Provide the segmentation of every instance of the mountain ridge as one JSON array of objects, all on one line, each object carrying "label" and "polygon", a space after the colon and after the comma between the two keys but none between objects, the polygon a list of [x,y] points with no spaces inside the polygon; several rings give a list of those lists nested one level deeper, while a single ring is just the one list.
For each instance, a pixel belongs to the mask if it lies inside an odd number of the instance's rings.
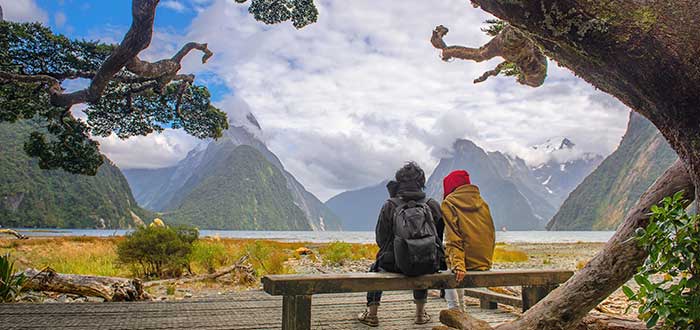
[{"label": "mountain ridge", "polygon": [[627,130],[618,148],[601,163],[598,168],[585,178],[569,196],[556,214],[547,225],[547,230],[614,230],[623,219],[626,213],[636,202],[642,194],[658,177],[662,172],[676,160],[677,156],[655,127],[645,118],[635,112],[631,112]]}]

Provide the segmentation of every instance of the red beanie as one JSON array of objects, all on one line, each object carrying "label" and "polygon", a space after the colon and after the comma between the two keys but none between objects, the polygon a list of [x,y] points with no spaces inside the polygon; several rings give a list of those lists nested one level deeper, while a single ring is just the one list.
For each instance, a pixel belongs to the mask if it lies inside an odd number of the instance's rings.
[{"label": "red beanie", "polygon": [[443,179],[443,183],[444,193],[443,199],[447,198],[447,196],[459,187],[465,185],[471,184],[470,179],[469,173],[464,170],[457,170],[452,172],[447,176]]}]

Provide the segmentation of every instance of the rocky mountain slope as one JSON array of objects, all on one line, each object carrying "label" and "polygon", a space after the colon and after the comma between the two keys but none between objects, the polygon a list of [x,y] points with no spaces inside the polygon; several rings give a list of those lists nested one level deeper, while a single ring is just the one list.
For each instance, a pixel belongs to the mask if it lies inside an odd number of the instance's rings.
[{"label": "rocky mountain slope", "polygon": [[331,198],[325,203],[333,212],[341,217],[343,230],[351,231],[370,231],[375,229],[379,213],[383,204],[389,197],[388,192],[386,187],[387,181],[383,181],[381,184],[349,191],[343,192]]},{"label": "rocky mountain slope", "polygon": [[[586,154],[577,157],[560,157],[564,154],[570,155],[575,153],[575,144],[566,138],[552,139],[541,145],[533,146],[533,149],[541,148],[548,158],[547,162],[534,166],[528,165],[523,159],[497,151],[487,152],[469,140],[458,140],[455,144],[451,155],[442,159],[428,180],[425,193],[438,200],[442,199],[442,178],[455,169],[466,169],[470,172],[473,182],[479,186],[486,201],[490,204],[497,227],[512,230],[522,230],[543,229],[571,190],[589,173],[599,164],[603,157]],[[345,228],[349,226],[355,230],[373,230],[379,209],[388,196],[383,183],[378,185],[342,193],[330,199],[326,204],[342,218]]]},{"label": "rocky mountain slope", "polygon": [[641,195],[658,177],[662,172],[676,160],[677,156],[657,130],[647,119],[633,112],[630,117],[628,128],[617,150],[604,160],[569,196],[547,226],[548,230],[614,230],[623,219],[628,210],[634,205]]},{"label": "rocky mountain slope", "polygon": [[[253,114],[247,111],[243,118],[233,118],[229,129],[224,133],[224,137],[216,141],[203,142],[174,167],[154,170],[132,169],[124,171],[139,204],[151,210],[163,212],[167,221],[169,217],[178,222],[187,223],[210,229],[275,230],[339,230],[341,226],[340,219],[312,194],[307,191],[284,167],[281,162],[260,139],[261,129]],[[205,219],[203,215],[210,211],[217,215],[214,219]],[[218,204],[209,197],[220,196],[223,201]],[[299,224],[298,213],[303,215],[305,223]],[[215,211],[203,209],[203,205],[214,207]],[[237,203],[246,202],[239,205],[224,203],[224,200]],[[292,204],[271,199],[285,199]],[[285,192],[279,191],[279,185],[283,185]],[[196,205],[209,200],[211,204]],[[249,110],[242,104],[241,110]],[[250,146],[239,150],[238,146]]]},{"label": "rocky mountain slope", "polygon": [[550,194],[552,202],[557,206],[561,205],[568,196],[583,180],[588,175],[603,161],[603,157],[599,155],[590,153],[584,153],[575,157],[571,157],[571,153],[575,151],[575,145],[569,138],[559,138],[551,139],[540,145],[533,146],[533,149],[546,150],[546,152],[552,156],[549,160],[532,168],[533,174],[539,183],[541,183]]},{"label": "rocky mountain slope", "polygon": [[27,156],[23,149],[23,144],[35,124],[31,122],[19,122],[17,123],[0,123],[0,227],[67,228],[128,228],[140,223],[139,217],[147,217],[151,214],[138,207],[126,180],[118,168],[107,158],[96,176],[87,176],[70,174],[60,170],[41,170],[35,161]]},{"label": "rocky mountain slope", "polygon": [[535,210],[536,204],[527,198],[525,193],[519,190],[515,182],[505,175],[513,175],[517,169],[507,165],[508,159],[499,154],[490,155],[470,140],[458,140],[454,145],[452,157],[442,158],[426,184],[426,194],[438,200],[442,200],[442,179],[452,171],[458,169],[465,169],[469,171],[472,183],[478,186],[485,201],[489,204],[496,228],[506,228],[510,230],[529,230],[542,228],[548,213],[537,214]]}]

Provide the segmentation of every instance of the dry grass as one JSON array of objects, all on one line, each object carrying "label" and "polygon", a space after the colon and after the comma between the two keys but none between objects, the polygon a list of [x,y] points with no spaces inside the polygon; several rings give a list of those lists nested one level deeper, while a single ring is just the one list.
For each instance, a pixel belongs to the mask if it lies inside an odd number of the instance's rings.
[{"label": "dry grass", "polygon": [[[40,269],[50,267],[58,272],[75,274],[126,277],[134,276],[129,268],[118,263],[116,250],[117,242],[124,239],[123,237],[100,238],[96,237],[58,237],[54,238],[33,238],[28,240],[0,239],[0,253],[10,253],[19,269],[30,267]],[[248,254],[258,277],[268,274],[287,274],[293,271],[285,265],[288,260],[295,257],[295,250],[301,247],[306,247],[317,253],[328,245],[303,242],[282,242],[266,240],[207,238],[196,241],[191,258],[191,267],[194,273],[203,274],[233,264],[244,255]],[[369,259],[373,258],[377,250],[375,245],[352,244],[348,258],[356,260],[364,258]]]},{"label": "dry grass", "polygon": [[498,244],[494,252],[494,256],[493,261],[496,263],[512,263],[525,262],[529,260],[529,257],[527,253],[523,251],[510,247],[504,244]]},{"label": "dry grass", "polygon": [[0,240],[0,253],[9,253],[16,260],[16,264],[19,269],[30,268],[44,269],[42,268],[49,267],[60,273],[109,276],[130,276],[130,271],[117,264],[116,243],[120,238],[59,237],[61,238],[52,238],[30,239],[25,241],[9,240]]}]

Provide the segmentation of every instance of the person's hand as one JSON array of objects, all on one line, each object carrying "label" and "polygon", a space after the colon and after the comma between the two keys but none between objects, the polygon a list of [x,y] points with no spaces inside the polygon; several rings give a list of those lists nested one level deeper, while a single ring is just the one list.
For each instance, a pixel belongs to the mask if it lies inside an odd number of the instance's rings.
[{"label": "person's hand", "polygon": [[464,280],[466,273],[462,271],[458,270],[455,270],[454,273],[455,273],[457,282],[460,283]]}]

